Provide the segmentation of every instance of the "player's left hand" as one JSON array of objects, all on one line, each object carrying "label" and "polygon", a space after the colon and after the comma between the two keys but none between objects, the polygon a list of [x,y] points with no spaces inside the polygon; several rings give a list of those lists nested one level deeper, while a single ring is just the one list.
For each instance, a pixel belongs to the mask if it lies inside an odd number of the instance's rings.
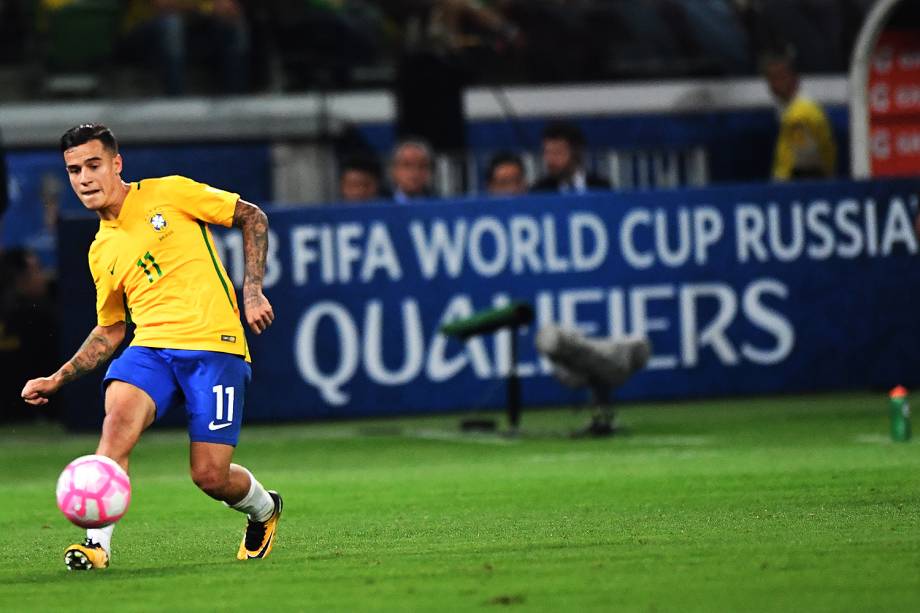
[{"label": "player's left hand", "polygon": [[245,314],[247,322],[250,327],[255,334],[260,334],[270,326],[274,319],[273,309],[271,305],[260,289],[244,289],[244,296]]}]

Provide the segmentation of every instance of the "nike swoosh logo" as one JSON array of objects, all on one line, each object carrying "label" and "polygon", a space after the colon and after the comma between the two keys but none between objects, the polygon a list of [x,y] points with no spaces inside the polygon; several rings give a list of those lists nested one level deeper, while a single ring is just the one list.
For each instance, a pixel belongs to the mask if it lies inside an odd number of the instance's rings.
[{"label": "nike swoosh logo", "polygon": [[222,429],[232,425],[232,422],[230,422],[219,424],[215,424],[212,420],[208,425],[209,430],[214,431]]},{"label": "nike swoosh logo", "polygon": [[111,267],[109,270],[110,274],[113,275],[114,275],[115,268],[117,261],[117,257],[116,259],[111,266]]},{"label": "nike swoosh logo", "polygon": [[272,534],[267,541],[263,546],[255,555],[251,555],[247,554],[248,559],[256,559],[261,558],[265,555],[265,551],[269,548],[272,542],[274,535],[274,530]]}]

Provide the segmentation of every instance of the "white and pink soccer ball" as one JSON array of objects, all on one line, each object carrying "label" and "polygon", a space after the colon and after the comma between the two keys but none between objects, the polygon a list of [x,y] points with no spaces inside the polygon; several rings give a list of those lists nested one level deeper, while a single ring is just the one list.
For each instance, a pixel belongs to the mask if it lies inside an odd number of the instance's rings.
[{"label": "white and pink soccer ball", "polygon": [[131,485],[127,474],[116,462],[107,457],[99,455],[87,455],[77,458],[68,464],[59,477],[56,488],[57,504],[62,513],[73,523],[84,528],[99,528],[117,522],[125,513],[129,505],[131,494]]}]

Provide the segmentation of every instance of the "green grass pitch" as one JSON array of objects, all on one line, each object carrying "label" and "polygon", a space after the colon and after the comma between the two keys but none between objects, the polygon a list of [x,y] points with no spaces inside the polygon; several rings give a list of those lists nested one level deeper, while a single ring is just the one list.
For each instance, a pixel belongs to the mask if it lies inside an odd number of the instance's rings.
[{"label": "green grass pitch", "polygon": [[184,431],[159,431],[146,434],[132,459],[132,508],[115,531],[113,565],[103,572],[68,573],[62,563],[63,547],[83,537],[57,512],[53,487],[60,469],[72,458],[92,451],[96,438],[33,426],[0,428],[0,551],[0,611],[64,610],[433,611],[506,609],[548,611],[920,611],[920,441],[893,443],[887,439],[887,400],[883,394],[853,394],[623,406],[619,415],[629,434],[607,439],[571,440],[563,436],[588,418],[568,410],[524,412],[522,437],[460,436],[457,416],[245,428],[237,458],[286,500],[275,551],[265,561],[241,563],[234,559],[244,519],[198,492],[187,476],[187,445]]}]

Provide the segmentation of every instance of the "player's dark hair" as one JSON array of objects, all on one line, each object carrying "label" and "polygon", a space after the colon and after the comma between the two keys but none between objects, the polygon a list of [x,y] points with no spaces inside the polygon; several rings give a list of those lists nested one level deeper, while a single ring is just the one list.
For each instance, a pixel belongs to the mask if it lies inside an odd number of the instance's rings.
[{"label": "player's dark hair", "polygon": [[498,151],[491,159],[488,165],[486,177],[488,181],[492,181],[495,172],[498,167],[504,164],[514,164],[521,170],[522,174],[526,171],[522,160],[520,156],[510,151]]},{"label": "player's dark hair", "polygon": [[118,143],[112,131],[107,127],[101,124],[91,123],[75,126],[65,132],[60,139],[60,149],[62,153],[71,148],[82,145],[93,140],[99,140],[105,149],[114,154],[118,154]]}]

